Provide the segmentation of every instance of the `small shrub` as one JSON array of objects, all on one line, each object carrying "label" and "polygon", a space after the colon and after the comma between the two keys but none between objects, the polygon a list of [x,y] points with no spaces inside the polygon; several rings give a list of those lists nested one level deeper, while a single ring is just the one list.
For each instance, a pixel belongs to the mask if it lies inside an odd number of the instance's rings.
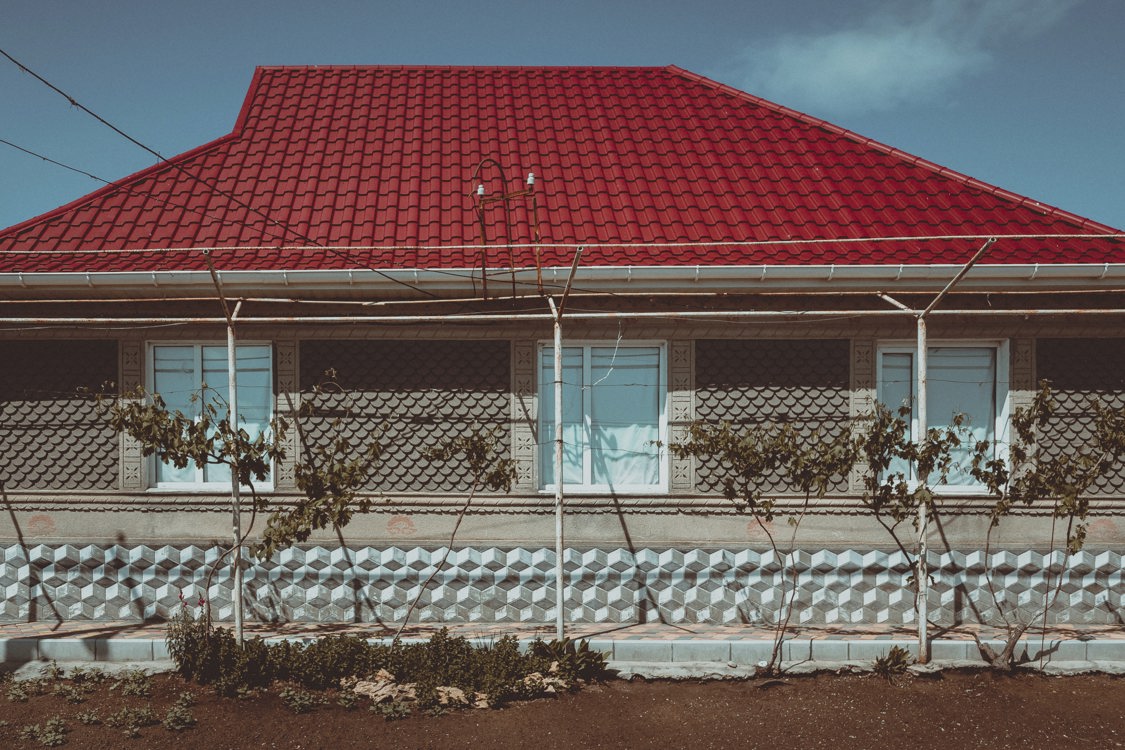
[{"label": "small shrub", "polygon": [[178,703],[169,708],[162,723],[165,728],[170,731],[181,731],[193,727],[197,722],[195,718],[188,707]]},{"label": "small shrub", "polygon": [[26,702],[32,696],[38,696],[46,694],[51,689],[49,683],[42,679],[31,679],[27,680],[12,681],[9,685],[7,693],[8,700],[14,702]]},{"label": "small shrub", "polygon": [[240,644],[229,629],[212,627],[202,615],[196,618],[185,604],[179,614],[173,617],[167,626],[166,641],[170,654],[180,675],[203,684],[212,684],[218,694],[227,697],[237,696],[246,689],[266,687],[276,679],[269,645],[258,637]]},{"label": "small shrub", "polygon": [[39,671],[41,679],[53,682],[63,679],[65,675],[65,669],[58,666],[57,662],[53,660],[51,662],[41,667]]},{"label": "small shrub", "polygon": [[110,689],[116,691],[120,691],[122,696],[150,697],[152,692],[152,677],[142,669],[138,668],[124,671],[116,679]]},{"label": "small shrub", "polygon": [[55,684],[51,692],[54,695],[62,698],[72,704],[80,704],[86,701],[89,692],[92,689],[86,685],[60,682]]},{"label": "small shrub", "polygon": [[92,709],[77,713],[75,717],[79,722],[85,725],[97,725],[102,723],[97,710]]},{"label": "small shrub", "polygon": [[111,727],[121,729],[126,736],[132,738],[139,738],[141,728],[158,724],[159,720],[153,710],[149,707],[133,708],[126,707],[115,713],[104,718],[104,725]]},{"label": "small shrub", "polygon": [[109,679],[109,674],[102,670],[97,668],[90,668],[74,667],[70,673],[69,678],[72,683],[91,686],[101,684]]},{"label": "small shrub", "polygon": [[7,700],[11,702],[25,703],[29,700],[30,692],[27,688],[27,683],[23,681],[19,682],[13,682],[9,687],[7,691]]},{"label": "small shrub", "polygon": [[56,716],[49,719],[42,725],[36,724],[23,727],[19,732],[20,739],[27,741],[34,741],[48,747],[54,747],[66,744],[69,730],[61,717]]},{"label": "small shrub", "polygon": [[546,672],[550,663],[532,652],[531,656],[520,653],[517,639],[511,636],[505,636],[481,654],[479,672],[480,682],[473,686],[475,692],[481,692],[488,696],[489,706],[499,707],[513,700],[533,699],[540,692],[527,678],[530,674]]},{"label": "small shrub", "polygon": [[343,690],[338,693],[337,700],[338,705],[348,711],[354,710],[358,705],[360,701],[360,697],[352,691],[348,690]]},{"label": "small shrub", "polygon": [[893,681],[895,677],[904,674],[914,660],[909,651],[899,646],[893,646],[886,655],[878,657],[873,661],[873,670],[875,674],[889,681]]},{"label": "small shrub", "polygon": [[290,710],[297,714],[309,713],[325,703],[324,698],[314,693],[302,689],[290,688],[285,688],[279,694],[280,699]]},{"label": "small shrub", "polygon": [[590,649],[588,641],[565,638],[560,640],[556,639],[548,642],[537,640],[532,644],[532,652],[539,657],[557,663],[560,676],[570,680],[595,680],[604,678],[607,670],[607,659],[604,653]]},{"label": "small shrub", "polygon": [[[341,679],[369,673],[377,669],[376,660],[379,651],[363,638],[355,635],[335,635],[317,639],[305,645],[286,643],[275,646],[275,667],[278,678],[296,681],[308,688],[320,690],[337,685]],[[289,664],[288,671],[281,664],[284,659]]]}]

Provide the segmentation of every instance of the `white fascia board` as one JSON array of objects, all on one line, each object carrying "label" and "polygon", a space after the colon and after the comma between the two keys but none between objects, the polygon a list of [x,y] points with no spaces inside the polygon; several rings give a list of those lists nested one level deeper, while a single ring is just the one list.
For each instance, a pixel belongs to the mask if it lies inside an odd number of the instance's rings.
[{"label": "white fascia board", "polygon": [[[575,290],[588,291],[753,293],[757,292],[894,291],[939,291],[962,267],[957,265],[902,265],[730,266],[653,266],[579,267],[574,280]],[[361,292],[367,295],[410,296],[410,286],[436,295],[481,292],[480,269],[391,269],[378,272],[367,269],[346,270],[218,271],[227,294],[294,296]],[[209,294],[214,284],[207,271],[157,271],[153,272],[30,273],[0,273],[0,291],[33,298],[36,292],[80,294],[80,290],[93,297],[125,293],[176,296],[192,293]],[[958,284],[958,291],[1098,289],[1121,288],[1125,283],[1125,263],[978,265]],[[570,274],[570,267],[548,267],[541,270],[543,285],[560,291]],[[513,271],[502,268],[488,270],[488,284],[495,295],[511,288]],[[535,268],[520,268],[513,273],[521,293],[535,290],[538,276]]]}]

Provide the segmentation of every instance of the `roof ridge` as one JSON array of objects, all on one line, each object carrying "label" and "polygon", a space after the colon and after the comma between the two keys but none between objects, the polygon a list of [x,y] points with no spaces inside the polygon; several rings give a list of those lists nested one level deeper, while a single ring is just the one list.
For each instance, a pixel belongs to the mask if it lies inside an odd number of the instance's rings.
[{"label": "roof ridge", "polygon": [[879,151],[913,166],[917,166],[1017,205],[1075,225],[1082,229],[1098,230],[1107,233],[1120,233],[1119,229],[1081,216],[1044,202],[1016,193],[886,144],[873,138],[867,137],[818,117],[785,106],[673,65],[664,68],[674,74],[759,105],[848,139],[861,145]]},{"label": "roof ridge", "polygon": [[415,64],[333,64],[325,65],[307,64],[305,65],[274,65],[256,66],[255,71],[318,70],[437,70],[468,71],[491,70],[576,70],[603,71],[614,70],[651,71],[665,70],[670,66],[614,65],[437,65]]}]

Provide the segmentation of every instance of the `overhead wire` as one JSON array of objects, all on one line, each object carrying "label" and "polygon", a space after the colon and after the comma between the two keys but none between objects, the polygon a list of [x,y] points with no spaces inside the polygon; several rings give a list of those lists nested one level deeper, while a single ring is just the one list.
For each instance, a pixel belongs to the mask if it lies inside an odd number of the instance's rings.
[{"label": "overhead wire", "polygon": [[[77,167],[57,160],[2,138],[0,138],[0,143],[49,163],[90,178],[96,181],[123,191],[131,195],[148,198],[157,202],[166,207],[179,209],[219,223],[224,225],[258,229],[240,221],[220,217],[197,208],[163,198],[149,191],[139,190],[125,184],[119,184]],[[278,234],[271,228],[261,226],[260,230],[273,237],[284,239],[285,235]],[[12,253],[19,254],[25,251],[16,250]],[[43,251],[33,251],[39,253]]]},{"label": "overhead wire", "polygon": [[[173,168],[185,176],[200,183],[216,194],[223,196],[234,203],[317,248],[327,251],[351,261],[353,259],[331,247],[322,244],[287,223],[272,217],[211,182],[187,170],[183,166],[133,137],[81,103],[60,88],[29,68],[0,47],[0,54],[14,64],[23,72],[31,76],[67,100],[70,104],[93,118],[130,142],[159,159],[162,164]],[[427,296],[436,297],[435,293],[420,288],[377,269],[365,266],[369,270],[395,283]]]},{"label": "overhead wire", "polygon": [[[220,247],[88,249],[67,252],[74,254],[111,254],[197,252],[204,249],[231,252],[243,250],[322,250],[352,262],[357,262],[351,253],[357,251],[414,251],[487,250],[489,245],[402,245],[334,246],[320,243],[288,223],[271,216],[204,178],[185,169],[182,165],[130,135],[18,60],[1,48],[0,54],[20,69],[65,99],[70,104],[173,169],[258,216],[279,229],[311,245],[305,246],[234,246]],[[495,249],[540,249],[617,248],[668,249],[679,248],[831,245],[860,243],[976,240],[994,237],[1008,239],[1098,239],[1125,240],[1123,233],[1077,233],[1073,234],[945,235],[722,241],[618,243],[507,243]],[[439,295],[360,261],[359,266],[394,283],[431,298],[438,299]],[[5,144],[51,163],[111,185],[115,184],[90,173],[46,157],[0,138]],[[462,278],[475,278],[475,273],[442,268],[424,268],[419,270]],[[517,281],[513,276],[512,285],[558,288],[559,284]],[[46,251],[9,250],[7,254],[40,254]],[[221,220],[226,223],[259,229],[243,222]],[[574,287],[575,291],[584,292],[593,290]],[[144,194],[157,200],[165,201],[149,193]],[[269,233],[283,239],[286,234]],[[616,296],[612,291],[603,292],[609,296]],[[117,186],[131,192],[126,185]]]}]

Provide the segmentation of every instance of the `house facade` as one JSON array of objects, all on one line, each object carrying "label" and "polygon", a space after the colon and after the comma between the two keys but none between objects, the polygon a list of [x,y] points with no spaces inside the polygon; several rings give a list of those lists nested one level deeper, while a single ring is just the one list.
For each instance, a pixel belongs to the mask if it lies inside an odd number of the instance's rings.
[{"label": "house facade", "polygon": [[[230,537],[230,477],[218,466],[176,468],[144,455],[137,441],[113,431],[86,391],[147,389],[188,414],[205,383],[225,394],[227,326],[218,291],[234,307],[240,423],[252,433],[280,415],[301,425],[286,437],[289,458],[343,434],[360,446],[377,435],[385,451],[365,490],[377,499],[374,511],[246,569],[246,614],[263,619],[397,621],[442,557],[470,486],[465,467],[424,458],[425,447],[473,429],[492,430],[519,472],[512,492],[475,496],[445,567],[415,611],[425,621],[548,622],[555,614],[554,320],[548,301],[561,303],[565,521],[565,617],[571,621],[756,622],[776,612],[783,571],[761,527],[721,494],[721,467],[668,452],[695,420],[748,425],[785,421],[807,431],[840,429],[875,405],[912,403],[917,375],[916,317],[990,238],[996,241],[929,316],[929,427],[966,412],[973,436],[1004,448],[1012,415],[1047,379],[1063,407],[1046,441],[1053,452],[1082,445],[1092,427],[1089,399],[1125,406],[1125,252],[1121,232],[997,188],[677,68],[322,68],[259,68],[231,134],[0,233],[0,441],[6,522],[0,526],[2,619],[137,619],[167,615],[184,596],[204,595],[231,618],[230,573],[224,565],[204,592],[205,577]],[[930,618],[948,624],[995,618],[990,582],[1018,604],[1036,605],[1062,581],[1050,618],[1071,624],[1122,622],[1125,475],[1109,477],[1096,488],[1086,548],[1068,559],[1052,539],[1049,509],[1027,508],[1004,520],[985,551],[990,499],[969,477],[952,473],[931,538]],[[863,506],[860,479],[853,475],[815,503],[795,536],[799,623],[907,623],[914,616],[907,558]],[[257,490],[276,507],[297,498],[294,460],[285,460]],[[778,529],[804,499],[777,487]]]}]

